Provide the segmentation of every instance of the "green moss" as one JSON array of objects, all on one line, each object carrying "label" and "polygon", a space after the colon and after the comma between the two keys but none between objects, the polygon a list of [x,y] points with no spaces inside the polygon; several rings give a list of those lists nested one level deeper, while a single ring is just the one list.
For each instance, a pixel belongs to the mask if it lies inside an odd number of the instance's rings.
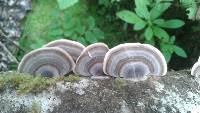
[{"label": "green moss", "polygon": [[0,89],[2,89],[4,87],[5,83],[4,79],[2,79],[4,78],[0,76]]},{"label": "green moss", "polygon": [[80,81],[81,78],[77,75],[70,75],[64,78],[66,79],[63,79],[67,82],[76,82]]},{"label": "green moss", "polygon": [[35,101],[33,101],[31,106],[31,110],[30,113],[41,113],[42,109],[41,111],[41,107],[39,103]]},{"label": "green moss", "polygon": [[116,78],[114,81],[114,84],[116,88],[120,89],[124,86],[126,85],[126,81],[124,79],[120,78]]},{"label": "green moss", "polygon": [[1,90],[6,86],[16,89],[19,94],[34,93],[40,92],[50,87],[51,86],[56,84],[56,82],[62,80],[59,78],[47,78],[39,76],[33,76],[25,74],[21,74],[14,72],[12,72],[12,73],[0,75],[0,88]]}]

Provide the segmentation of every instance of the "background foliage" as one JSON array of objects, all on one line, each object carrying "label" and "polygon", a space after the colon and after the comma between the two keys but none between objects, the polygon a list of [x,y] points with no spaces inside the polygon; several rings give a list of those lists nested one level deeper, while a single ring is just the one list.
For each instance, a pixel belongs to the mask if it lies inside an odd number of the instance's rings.
[{"label": "background foliage", "polygon": [[17,55],[19,60],[26,52],[40,47],[50,41],[57,39],[64,38],[78,41],[86,45],[97,42],[104,42],[111,47],[115,46],[118,44],[128,42],[138,42],[151,44],[160,49],[169,63],[170,69],[179,69],[191,67],[191,66],[197,59],[200,52],[199,37],[200,25],[198,19],[200,18],[198,8],[199,0],[55,0],[33,0],[33,10],[28,15],[23,24],[23,35],[20,39],[20,45],[23,51],[19,51]]}]

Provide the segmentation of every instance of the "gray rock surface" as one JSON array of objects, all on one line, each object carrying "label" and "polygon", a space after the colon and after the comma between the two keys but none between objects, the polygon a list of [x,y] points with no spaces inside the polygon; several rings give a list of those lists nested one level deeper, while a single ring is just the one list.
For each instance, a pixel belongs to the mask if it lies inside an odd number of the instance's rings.
[{"label": "gray rock surface", "polygon": [[16,58],[12,55],[16,50],[18,45],[17,41],[18,39],[21,35],[20,25],[20,21],[24,18],[27,11],[31,9],[31,0],[0,0],[0,71],[4,71],[8,70],[8,69],[7,65],[10,63],[17,62]]},{"label": "gray rock surface", "polygon": [[125,81],[120,86],[114,78],[97,80],[99,79],[82,78],[79,82],[72,83],[70,82],[60,82],[55,86],[51,87],[48,91],[44,91],[41,93],[37,94],[17,95],[16,92],[8,89],[0,93],[0,113],[25,113],[32,108],[33,102],[37,102],[40,107],[41,113],[180,113],[200,113],[200,78],[195,78],[191,76],[189,71],[182,70],[184,71],[173,72],[169,72],[166,76],[159,78],[150,78],[146,81],[138,82]]}]

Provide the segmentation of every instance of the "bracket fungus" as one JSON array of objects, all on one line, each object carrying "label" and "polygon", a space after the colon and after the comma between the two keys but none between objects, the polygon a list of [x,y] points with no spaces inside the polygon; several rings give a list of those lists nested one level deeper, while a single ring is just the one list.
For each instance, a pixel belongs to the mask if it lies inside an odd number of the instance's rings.
[{"label": "bracket fungus", "polygon": [[126,44],[121,44],[111,49],[106,53],[105,58],[103,64],[103,70],[105,74],[110,75],[116,77],[122,77],[126,79],[137,81],[146,79],[147,77],[151,75],[158,76],[162,76],[166,74],[167,72],[167,64],[164,57],[160,51],[156,48],[148,44],[132,43],[124,43]]},{"label": "bracket fungus", "polygon": [[44,45],[44,47],[59,47],[63,49],[70,54],[75,62],[76,62],[77,58],[78,58],[85,47],[85,46],[78,42],[70,40],[64,39],[58,39],[60,40],[56,40],[48,43],[49,44]]},{"label": "bracket fungus", "polygon": [[85,48],[79,57],[76,62],[76,65],[73,71],[76,75],[77,74],[85,76],[95,76],[104,75],[103,70],[103,62],[105,54],[107,53],[109,49],[108,46],[103,43],[96,43],[91,45],[90,45]]},{"label": "bracket fungus", "polygon": [[47,48],[43,48],[32,51],[24,56],[18,67],[18,71],[22,73],[27,73],[33,75],[41,75],[47,77],[62,76],[70,72],[74,68],[75,64],[71,56],[66,52],[62,49],[57,47],[49,47]]},{"label": "bracket fungus", "polygon": [[200,56],[198,60],[195,64],[194,64],[191,70],[191,75],[195,76],[199,76],[200,74]]}]

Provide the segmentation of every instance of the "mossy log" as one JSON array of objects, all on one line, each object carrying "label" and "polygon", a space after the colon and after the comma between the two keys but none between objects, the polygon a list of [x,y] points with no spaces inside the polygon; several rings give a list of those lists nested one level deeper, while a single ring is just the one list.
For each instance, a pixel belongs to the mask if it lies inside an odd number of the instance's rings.
[{"label": "mossy log", "polygon": [[51,87],[47,90],[40,93],[35,94],[17,95],[16,91],[8,89],[0,93],[0,113],[17,113],[36,112],[34,111],[45,113],[178,113],[176,112],[185,113],[196,113],[200,112],[200,77],[192,77],[189,71],[185,70],[177,71],[178,72],[173,71],[169,72],[166,76],[159,78],[150,78],[146,81],[138,82],[123,81],[122,79],[116,79],[112,78],[106,79],[97,79],[81,78],[80,81],[66,82],[62,81]]}]

